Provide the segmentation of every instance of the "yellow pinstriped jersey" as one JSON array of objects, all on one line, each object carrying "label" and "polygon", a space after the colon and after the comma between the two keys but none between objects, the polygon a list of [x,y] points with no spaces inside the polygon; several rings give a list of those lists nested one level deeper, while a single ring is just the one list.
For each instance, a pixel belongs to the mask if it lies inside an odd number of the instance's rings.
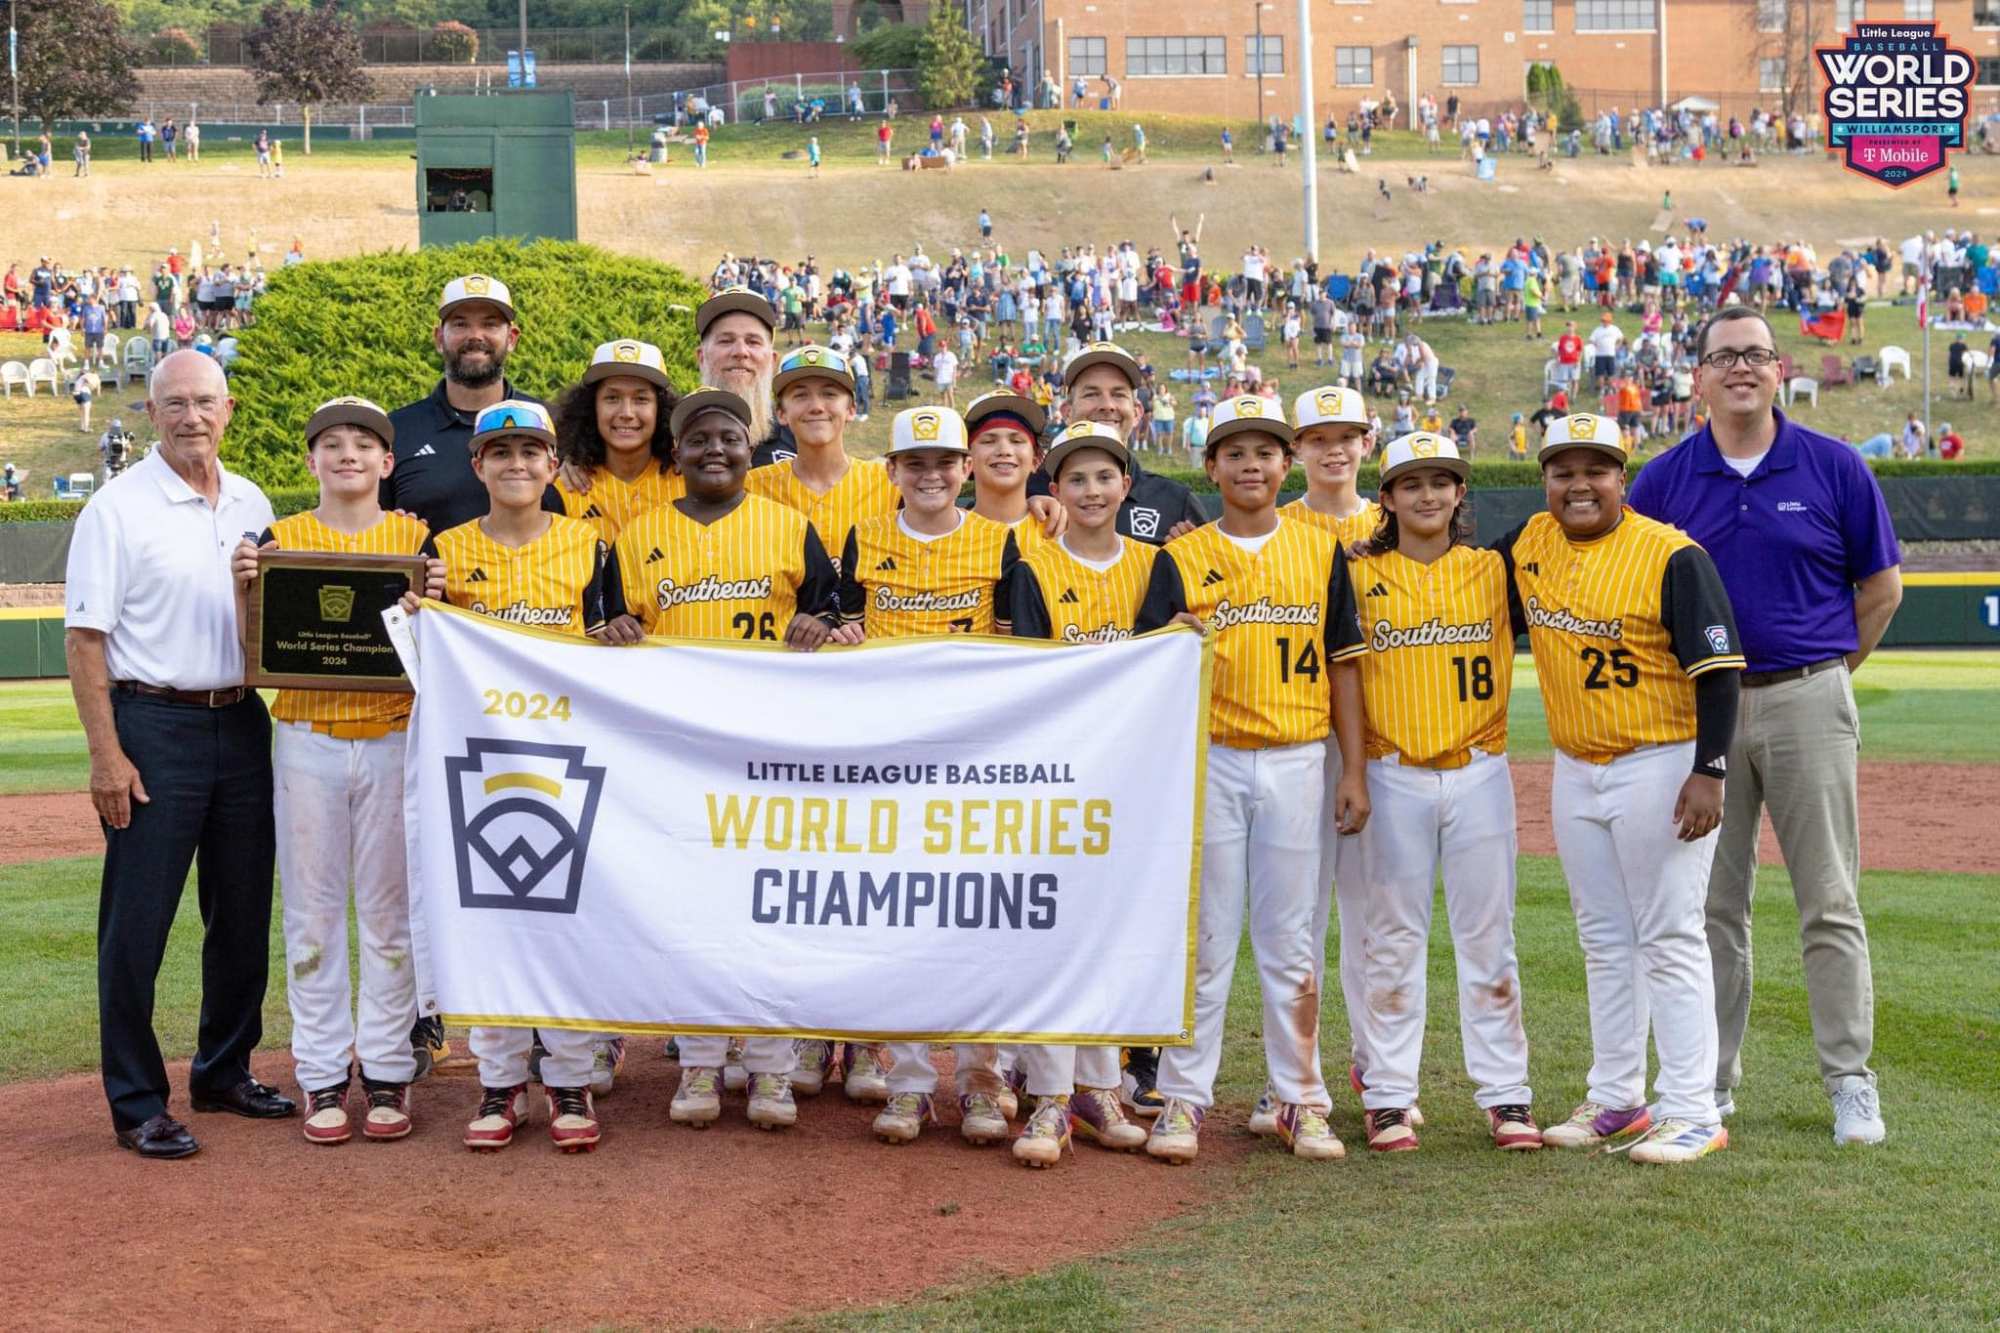
[{"label": "yellow pinstriped jersey", "polygon": [[[420,520],[395,513],[384,513],[376,523],[358,533],[345,533],[329,527],[308,511],[276,521],[259,540],[275,540],[283,550],[336,552],[346,554],[416,554],[422,550],[429,531]],[[285,722],[395,723],[398,730],[409,716],[413,696],[382,691],[279,690],[271,706],[271,716]]]},{"label": "yellow pinstriped jersey", "polygon": [[835,616],[836,580],[832,563],[809,523],[798,513],[754,495],[745,495],[735,510],[709,524],[699,523],[670,503],[640,515],[627,526],[615,547],[625,606],[648,634],[692,638],[779,641],[797,612]]},{"label": "yellow pinstriped jersey", "polygon": [[1183,610],[1203,618],[1215,636],[1210,728],[1212,742],[1239,749],[1297,745],[1323,739],[1331,728],[1331,664],[1363,654],[1344,554],[1326,530],[1280,517],[1277,528],[1254,554],[1211,523],[1168,543],[1155,563],[1137,629],[1159,628]]},{"label": "yellow pinstriped jersey", "polygon": [[1348,566],[1362,635],[1369,651],[1360,659],[1367,753],[1377,758],[1393,754],[1414,765],[1438,768],[1462,767],[1475,749],[1494,754],[1505,752],[1513,654],[1506,568],[1497,551],[1455,545],[1437,560],[1426,565],[1396,551],[1353,558]]},{"label": "yellow pinstriped jersey", "polygon": [[824,494],[817,494],[798,479],[793,459],[750,470],[745,485],[750,493],[776,502],[802,514],[812,525],[829,552],[836,556],[846,548],[848,536],[860,522],[896,514],[901,497],[889,477],[887,468],[880,460],[854,459],[841,479]]},{"label": "yellow pinstriped jersey", "polygon": [[1099,643],[1131,638],[1160,548],[1122,535],[1119,559],[1104,571],[1076,559],[1059,540],[1045,542],[1015,565],[1003,590],[1015,637],[1053,639],[1074,643]]},{"label": "yellow pinstriped jersey", "polygon": [[592,523],[551,513],[548,530],[525,546],[509,547],[487,536],[476,519],[435,536],[432,546],[447,565],[446,600],[454,605],[513,624],[583,637],[605,625],[608,584],[609,549]]},{"label": "yellow pinstriped jersey", "polygon": [[1744,661],[1727,595],[1708,555],[1683,532],[1626,509],[1616,528],[1593,541],[1571,541],[1551,514],[1537,514],[1498,545],[1512,572],[1514,624],[1529,634],[1552,742],[1564,752],[1591,763],[1607,762],[1637,747],[1694,740],[1697,732],[1692,678],[1716,669],[1742,669]]},{"label": "yellow pinstriped jersey", "polygon": [[574,492],[558,478],[556,487],[569,517],[594,522],[602,539],[614,544],[626,525],[642,513],[686,495],[685,479],[669,468],[651,465],[632,482],[624,482],[602,467],[593,470],[591,488],[585,493]]},{"label": "yellow pinstriped jersey", "polygon": [[905,530],[900,514],[892,514],[863,522],[849,534],[841,566],[840,612],[846,621],[862,621],[868,638],[895,638],[937,634],[1009,632],[996,613],[997,585],[1018,558],[1012,529],[969,511],[960,511],[960,526],[950,534],[924,541]]},{"label": "yellow pinstriped jersey", "polygon": [[1280,510],[1284,516],[1319,527],[1333,534],[1343,549],[1347,549],[1374,536],[1379,525],[1383,512],[1378,503],[1372,500],[1365,502],[1362,508],[1352,515],[1337,518],[1311,509],[1302,498]]},{"label": "yellow pinstriped jersey", "polygon": [[1054,544],[1054,540],[1046,535],[1042,521],[1031,514],[1007,526],[1015,538],[1017,553],[1022,560]]}]

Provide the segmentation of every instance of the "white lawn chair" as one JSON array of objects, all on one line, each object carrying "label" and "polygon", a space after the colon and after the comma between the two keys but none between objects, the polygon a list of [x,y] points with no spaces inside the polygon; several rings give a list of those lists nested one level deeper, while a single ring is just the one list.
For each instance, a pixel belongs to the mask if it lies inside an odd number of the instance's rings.
[{"label": "white lawn chair", "polygon": [[120,341],[118,334],[107,332],[94,367],[115,383],[123,384],[118,356]]},{"label": "white lawn chair", "polygon": [[1987,352],[1976,350],[1967,350],[1964,355],[1963,362],[1965,373],[1962,379],[1966,397],[1971,398],[1976,397],[1977,381],[1985,376],[1991,364],[1991,357]]},{"label": "white lawn chair", "polygon": [[1565,387],[1564,383],[1559,378],[1559,361],[1555,358],[1550,358],[1544,363],[1542,396],[1545,401],[1555,392]]},{"label": "white lawn chair", "polygon": [[33,392],[33,386],[38,382],[46,381],[52,394],[59,393],[58,369],[55,362],[47,357],[33,359],[27,369],[31,397]]},{"label": "white lawn chair", "polygon": [[1880,355],[1880,369],[1878,373],[1878,382],[1885,387],[1889,383],[1891,366],[1901,367],[1904,379],[1908,381],[1911,376],[1911,354],[1901,346],[1889,345],[1882,349]]},{"label": "white lawn chair", "polygon": [[9,361],[0,365],[0,389],[4,389],[4,397],[11,398],[13,388],[17,385],[25,387],[30,398],[33,396],[34,388],[27,366],[19,361]]},{"label": "white lawn chair", "polygon": [[144,381],[150,373],[154,361],[152,345],[149,339],[142,334],[136,333],[125,342],[122,354],[123,373],[126,379]]},{"label": "white lawn chair", "polygon": [[1808,397],[1814,407],[1818,408],[1819,381],[1811,377],[1799,376],[1788,381],[1786,385],[1786,405],[1790,407],[1796,397],[1802,394]]}]

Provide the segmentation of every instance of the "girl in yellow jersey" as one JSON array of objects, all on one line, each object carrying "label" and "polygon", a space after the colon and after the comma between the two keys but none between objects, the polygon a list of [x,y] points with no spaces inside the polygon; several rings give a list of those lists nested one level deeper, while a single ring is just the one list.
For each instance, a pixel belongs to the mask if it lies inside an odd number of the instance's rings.
[{"label": "girl in yellow jersey", "polygon": [[[1321,866],[1321,802],[1333,802],[1342,834],[1356,833],[1367,820],[1358,659],[1362,652],[1344,555],[1330,533],[1279,515],[1277,493],[1293,462],[1291,428],[1262,399],[1245,396],[1219,403],[1206,447],[1206,471],[1222,493],[1223,517],[1168,543],[1155,565],[1137,629],[1158,628],[1183,611],[1202,618],[1216,637],[1204,814],[1194,1044],[1162,1052],[1157,1087],[1167,1099],[1147,1143],[1148,1153],[1172,1163],[1192,1160],[1220,1062],[1224,1016],[1247,904],[1262,997],[1265,1058],[1279,1103],[1277,1133],[1296,1156],[1325,1160],[1345,1155],[1325,1120],[1330,1103],[1317,1062],[1320,970],[1311,936]],[[1337,791],[1323,791],[1328,731],[1335,731],[1346,762]]]},{"label": "girl in yellow jersey", "polygon": [[[395,1140],[411,1133],[409,1084],[424,1073],[407,1036],[417,1016],[415,977],[408,965],[410,938],[403,809],[405,735],[413,697],[406,693],[283,689],[275,698],[274,794],[295,1069],[306,1106],[304,1136],[310,1144],[337,1145],[352,1138],[347,1106],[353,1058],[358,1058],[366,1109],[360,1132],[371,1141]],[[318,508],[277,521],[253,544],[240,544],[235,561],[239,584],[246,589],[256,576],[258,547],[360,554],[416,555],[429,535],[419,520],[381,510],[377,487],[393,466],[394,430],[382,408],[362,398],[339,398],[319,406],[306,426],[307,466],[321,484]],[[350,883],[361,951],[359,996],[351,992],[347,945]],[[441,594],[443,566],[433,561],[431,586],[411,592]],[[372,615],[384,608],[369,605],[356,613]]]},{"label": "girl in yellow jersey", "polygon": [[[904,502],[901,512],[862,523],[849,535],[841,565],[841,613],[850,631],[858,626],[871,639],[954,633],[1006,633],[995,612],[997,585],[1017,559],[1014,537],[1008,527],[957,507],[956,499],[968,475],[966,429],[957,411],[926,406],[897,413],[886,463]],[[889,1042],[888,1103],[874,1121],[874,1132],[887,1143],[910,1143],[933,1118],[937,1074],[926,1043]],[[975,1144],[993,1143],[1008,1136],[997,1048],[990,1044],[959,1044],[955,1049],[962,1137]]]},{"label": "girl in yellow jersey", "polygon": [[[555,413],[559,460],[564,465],[556,484],[568,517],[593,521],[605,542],[613,544],[632,517],[684,495],[686,487],[672,466],[669,418],[677,399],[666,374],[662,352],[655,345],[632,339],[599,344],[581,381],[564,395]],[[580,473],[589,480],[586,488],[572,485],[569,478]]]},{"label": "girl in yellow jersey", "polygon": [[1371,805],[1391,816],[1374,820],[1358,840],[1365,961],[1362,991],[1370,1046],[1363,1095],[1368,1146],[1378,1152],[1416,1149],[1414,1116],[1426,1015],[1426,975],[1434,886],[1441,870],[1455,958],[1464,1059],[1496,1146],[1508,1150],[1539,1149],[1542,1140],[1530,1112],[1527,1053],[1514,934],[1516,827],[1513,788],[1504,750],[1513,653],[1505,566],[1496,552],[1469,546],[1471,524],[1464,503],[1470,466],[1450,439],[1420,430],[1388,444],[1381,476],[1383,518],[1376,534],[1358,547],[1350,569],[1367,654],[1361,660]]}]

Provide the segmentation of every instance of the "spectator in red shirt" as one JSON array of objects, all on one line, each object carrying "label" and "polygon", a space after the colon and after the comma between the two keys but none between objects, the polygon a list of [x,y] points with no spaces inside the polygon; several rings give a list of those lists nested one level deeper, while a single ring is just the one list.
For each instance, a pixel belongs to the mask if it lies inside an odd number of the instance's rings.
[{"label": "spectator in red shirt", "polygon": [[1563,332],[1554,343],[1557,366],[1557,382],[1566,385],[1575,385],[1580,377],[1580,365],[1585,343],[1578,334],[1575,321],[1566,321]]},{"label": "spectator in red shirt", "polygon": [[877,130],[878,150],[878,165],[887,164],[890,160],[891,144],[893,132],[890,122],[885,117],[880,123]]},{"label": "spectator in red shirt", "polygon": [[1942,423],[1936,440],[1939,456],[1946,461],[1953,461],[1961,458],[1965,445],[1962,436],[1955,431],[1950,422]]}]

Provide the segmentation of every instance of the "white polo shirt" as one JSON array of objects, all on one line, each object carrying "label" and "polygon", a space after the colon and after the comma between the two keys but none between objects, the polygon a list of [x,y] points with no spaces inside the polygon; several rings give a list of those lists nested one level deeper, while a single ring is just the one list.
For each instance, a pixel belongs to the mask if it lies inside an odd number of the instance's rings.
[{"label": "white polo shirt", "polygon": [[212,506],[169,467],[159,448],[105,486],[85,506],[75,525],[66,571],[66,625],[105,632],[109,679],[132,680],[167,688],[202,690],[239,686],[244,678],[230,556],[246,534],[253,540],[275,521],[269,501],[255,484],[222,469],[218,505]]}]

